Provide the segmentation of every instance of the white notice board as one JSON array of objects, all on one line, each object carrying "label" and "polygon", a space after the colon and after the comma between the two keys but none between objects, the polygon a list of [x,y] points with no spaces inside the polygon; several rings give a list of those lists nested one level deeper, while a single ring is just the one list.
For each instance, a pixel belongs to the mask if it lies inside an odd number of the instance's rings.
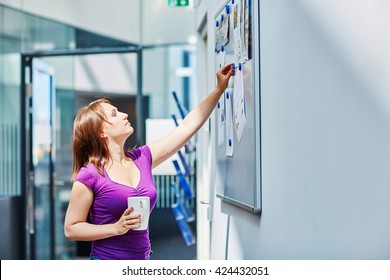
[{"label": "white notice board", "polygon": [[215,144],[216,158],[216,186],[217,196],[224,201],[255,213],[261,213],[261,165],[260,102],[261,98],[260,85],[259,10],[259,1],[251,0],[228,0],[215,16],[215,66],[216,70],[226,63],[235,63],[236,73],[227,90],[218,103],[216,122]]}]

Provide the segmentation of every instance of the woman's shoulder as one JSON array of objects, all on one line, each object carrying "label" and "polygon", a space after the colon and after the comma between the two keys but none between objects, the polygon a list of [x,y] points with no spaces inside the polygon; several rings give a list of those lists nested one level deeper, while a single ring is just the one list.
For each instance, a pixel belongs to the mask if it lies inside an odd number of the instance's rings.
[{"label": "woman's shoulder", "polygon": [[139,147],[138,147],[131,150],[127,152],[127,156],[131,157],[134,160],[136,160],[140,158],[145,157],[149,159],[151,159],[151,153],[150,149],[148,145],[144,145]]},{"label": "woman's shoulder", "polygon": [[93,163],[89,163],[85,165],[80,169],[79,173],[81,172],[86,173],[90,173],[94,174],[99,172],[98,171],[94,164]]},{"label": "woman's shoulder", "polygon": [[75,178],[75,181],[78,181],[88,185],[90,185],[95,182],[99,175],[99,173],[97,169],[94,164],[90,163],[88,163],[88,164],[82,167],[79,171]]}]

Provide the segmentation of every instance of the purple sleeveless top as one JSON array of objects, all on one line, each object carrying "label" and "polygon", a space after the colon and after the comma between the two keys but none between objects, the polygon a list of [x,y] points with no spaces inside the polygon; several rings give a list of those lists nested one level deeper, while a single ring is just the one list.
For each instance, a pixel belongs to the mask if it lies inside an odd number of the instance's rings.
[{"label": "purple sleeveless top", "polygon": [[[84,184],[92,190],[94,197],[90,210],[91,223],[99,225],[113,223],[117,222],[127,207],[127,198],[134,196],[146,196],[150,197],[150,212],[154,208],[156,201],[157,195],[152,175],[152,158],[149,146],[145,145],[127,153],[138,168],[141,176],[138,186],[128,186],[112,181],[104,169],[104,176],[100,175],[94,165],[90,163],[81,169],[74,180]],[[150,254],[151,246],[149,238],[149,229],[137,231],[129,230],[126,234],[99,240],[92,241],[92,247],[91,254],[100,259],[106,260],[110,259],[121,260],[147,260]]]}]

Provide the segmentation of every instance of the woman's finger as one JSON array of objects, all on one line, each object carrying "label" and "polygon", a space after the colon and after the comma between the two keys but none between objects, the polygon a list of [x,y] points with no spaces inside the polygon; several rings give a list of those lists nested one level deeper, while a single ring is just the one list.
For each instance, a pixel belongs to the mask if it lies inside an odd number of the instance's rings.
[{"label": "woman's finger", "polygon": [[126,216],[130,214],[134,209],[133,207],[131,207],[127,208],[123,213],[122,216]]},{"label": "woman's finger", "polygon": [[231,66],[233,65],[230,63],[228,64],[227,64],[221,67],[219,71],[221,73],[225,74],[229,72],[232,68]]},{"label": "woman's finger", "polygon": [[141,216],[139,215],[129,215],[125,217],[124,222],[128,225],[130,225],[136,223],[140,223],[141,221]]}]

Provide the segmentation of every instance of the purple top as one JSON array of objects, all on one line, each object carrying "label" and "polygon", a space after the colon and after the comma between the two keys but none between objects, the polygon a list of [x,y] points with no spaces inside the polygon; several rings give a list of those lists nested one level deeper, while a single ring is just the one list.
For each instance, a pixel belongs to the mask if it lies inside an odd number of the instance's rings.
[{"label": "purple top", "polygon": [[[140,172],[140,180],[137,186],[128,186],[112,181],[104,169],[104,176],[100,175],[94,165],[91,163],[81,168],[75,179],[75,180],[84,184],[92,190],[94,197],[90,210],[90,216],[92,224],[107,224],[117,222],[127,207],[127,198],[135,196],[146,196],[150,197],[150,212],[154,208],[156,201],[157,195],[152,175],[152,158],[149,146],[145,145],[126,153],[134,162]],[[126,234],[99,240],[92,241],[92,247],[91,254],[101,259],[132,260],[144,260],[149,258],[151,247],[149,237],[149,229],[136,231],[129,230]]]}]

